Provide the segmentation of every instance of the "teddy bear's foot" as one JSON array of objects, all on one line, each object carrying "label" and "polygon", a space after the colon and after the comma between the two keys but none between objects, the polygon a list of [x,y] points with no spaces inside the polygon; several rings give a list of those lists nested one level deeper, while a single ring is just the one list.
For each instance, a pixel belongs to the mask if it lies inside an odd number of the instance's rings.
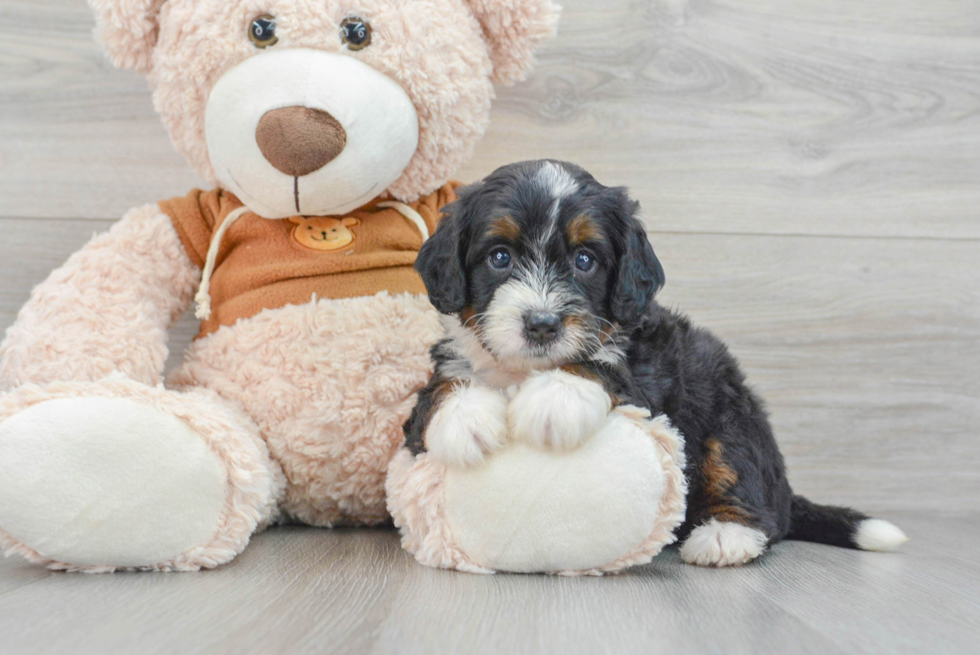
[{"label": "teddy bear's foot", "polygon": [[244,548],[253,532],[272,518],[283,483],[256,431],[243,416],[206,391],[180,393],[149,387],[121,378],[95,383],[58,383],[43,387],[28,385],[0,398],[0,538],[7,552],[19,552],[31,560],[58,569],[99,572],[120,569],[194,570],[226,563]]}]

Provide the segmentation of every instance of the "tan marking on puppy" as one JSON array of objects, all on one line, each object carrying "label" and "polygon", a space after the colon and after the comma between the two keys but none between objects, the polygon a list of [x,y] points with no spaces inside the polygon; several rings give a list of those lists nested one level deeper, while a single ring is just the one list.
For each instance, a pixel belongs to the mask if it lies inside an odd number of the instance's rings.
[{"label": "tan marking on puppy", "polygon": [[718,440],[709,438],[706,442],[707,450],[702,466],[702,471],[705,481],[705,493],[708,505],[707,511],[708,515],[720,521],[738,523],[745,525],[751,525],[752,521],[751,515],[743,509],[737,506],[728,495],[728,491],[738,480],[738,474],[723,461],[723,446]]},{"label": "tan marking on puppy", "polygon": [[488,236],[494,236],[503,238],[513,243],[517,243],[520,239],[521,235],[520,227],[512,217],[505,216],[493,220],[487,232]]},{"label": "tan marking on puppy", "polygon": [[567,229],[568,240],[571,245],[578,246],[593,242],[604,240],[604,237],[597,225],[589,216],[584,215],[580,215],[570,222]]},{"label": "tan marking on puppy", "polygon": [[425,423],[427,426],[431,421],[433,416],[443,402],[460,384],[459,380],[451,379],[444,379],[438,383],[436,387],[434,387],[431,395],[432,399],[432,404],[426,416]]},{"label": "tan marking on puppy", "polygon": [[600,343],[604,345],[612,338],[613,333],[616,329],[616,327],[612,325],[604,325],[600,330]]},{"label": "tan marking on puppy", "polygon": [[295,225],[292,234],[295,241],[304,247],[320,251],[328,251],[337,250],[349,245],[354,242],[355,236],[351,228],[360,224],[360,219],[349,217],[341,219],[330,217],[314,217],[310,218],[298,216],[287,219]]}]

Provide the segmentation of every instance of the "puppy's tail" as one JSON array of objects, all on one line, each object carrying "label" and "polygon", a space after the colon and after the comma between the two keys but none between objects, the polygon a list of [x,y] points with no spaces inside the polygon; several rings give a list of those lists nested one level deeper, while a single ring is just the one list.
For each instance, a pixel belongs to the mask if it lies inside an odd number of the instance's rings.
[{"label": "puppy's tail", "polygon": [[860,512],[844,507],[818,505],[800,495],[793,495],[791,506],[791,524],[786,539],[813,542],[848,548],[872,551],[889,552],[895,550],[908,539],[901,529],[887,521],[871,518]]}]

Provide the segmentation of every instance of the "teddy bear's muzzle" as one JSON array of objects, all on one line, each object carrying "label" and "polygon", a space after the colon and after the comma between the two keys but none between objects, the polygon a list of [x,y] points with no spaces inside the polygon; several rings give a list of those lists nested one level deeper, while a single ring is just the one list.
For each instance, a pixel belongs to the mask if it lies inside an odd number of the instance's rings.
[{"label": "teddy bear's muzzle", "polygon": [[278,170],[293,177],[301,177],[321,169],[340,155],[347,143],[347,133],[339,121],[325,110],[301,106],[292,106],[272,110],[263,115],[256,129],[256,141],[265,159]]}]

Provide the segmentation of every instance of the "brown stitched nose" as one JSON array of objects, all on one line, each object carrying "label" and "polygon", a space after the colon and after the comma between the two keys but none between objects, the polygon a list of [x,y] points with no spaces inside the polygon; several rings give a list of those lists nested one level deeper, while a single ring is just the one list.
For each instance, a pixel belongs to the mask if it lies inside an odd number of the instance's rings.
[{"label": "brown stitched nose", "polygon": [[346,146],[347,134],[340,122],[324,110],[298,106],[292,106],[269,111],[260,120],[256,129],[256,141],[262,153],[269,163],[281,172],[294,177],[305,176],[320,169],[337,157]]}]

